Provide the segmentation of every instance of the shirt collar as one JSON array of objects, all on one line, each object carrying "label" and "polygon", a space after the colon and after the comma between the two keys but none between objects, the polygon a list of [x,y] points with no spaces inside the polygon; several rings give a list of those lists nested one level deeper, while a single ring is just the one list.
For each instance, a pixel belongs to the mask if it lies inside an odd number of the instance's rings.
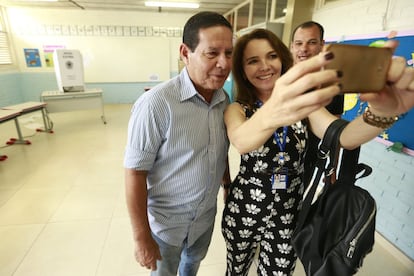
[{"label": "shirt collar", "polygon": [[[190,78],[187,70],[185,66],[181,72],[179,78],[180,76],[180,80],[182,87],[181,92],[180,90],[181,96],[181,101],[185,101],[191,99],[189,98],[198,97],[204,101],[203,97],[199,94],[193,84],[193,83]],[[212,106],[218,103],[222,102],[226,100],[226,93],[222,87],[214,92],[213,98],[210,105]]]}]

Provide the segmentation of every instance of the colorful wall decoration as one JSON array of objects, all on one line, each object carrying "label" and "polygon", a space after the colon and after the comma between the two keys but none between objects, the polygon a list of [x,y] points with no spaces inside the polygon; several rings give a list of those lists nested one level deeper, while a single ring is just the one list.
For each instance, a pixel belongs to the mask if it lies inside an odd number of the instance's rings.
[{"label": "colorful wall decoration", "polygon": [[29,67],[41,67],[41,62],[40,58],[39,51],[38,49],[30,49],[26,48],[22,50],[24,50],[24,54],[26,62],[26,66]]},{"label": "colorful wall decoration", "polygon": [[[327,39],[325,43],[339,43],[372,46],[382,46],[386,40],[393,39],[399,41],[399,45],[394,54],[398,56],[402,56],[406,58],[407,62],[407,66],[414,66],[414,30],[412,31],[398,32],[394,31],[387,33],[343,37],[336,39]],[[414,109],[409,112],[402,115],[400,118],[391,128],[386,130],[378,136],[387,144],[390,145],[398,142],[402,144],[404,148],[404,152],[414,156]],[[356,116],[361,114],[364,110],[366,103],[359,100],[358,94],[347,94],[345,97],[345,102],[343,118],[351,120]]]}]

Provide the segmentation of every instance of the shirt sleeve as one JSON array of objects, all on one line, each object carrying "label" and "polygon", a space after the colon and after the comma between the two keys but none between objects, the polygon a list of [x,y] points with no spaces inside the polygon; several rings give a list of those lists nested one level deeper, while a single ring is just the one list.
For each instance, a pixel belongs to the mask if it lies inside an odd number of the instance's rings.
[{"label": "shirt sleeve", "polygon": [[158,114],[154,110],[150,102],[146,98],[141,96],[134,105],[131,114],[128,125],[127,143],[126,146],[124,160],[124,167],[127,168],[141,170],[150,170],[152,167],[162,140],[161,130],[157,118]]}]

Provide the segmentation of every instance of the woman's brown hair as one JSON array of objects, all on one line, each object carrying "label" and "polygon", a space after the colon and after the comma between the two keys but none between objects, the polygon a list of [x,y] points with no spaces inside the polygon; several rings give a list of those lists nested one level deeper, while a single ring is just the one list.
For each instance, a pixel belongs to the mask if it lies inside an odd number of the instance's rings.
[{"label": "woman's brown hair", "polygon": [[271,31],[264,29],[256,29],[244,35],[237,39],[235,47],[233,51],[233,60],[232,73],[235,83],[235,89],[236,93],[235,100],[252,108],[257,99],[254,86],[249,82],[245,76],[243,64],[243,60],[244,52],[249,42],[255,39],[264,39],[268,41],[277,54],[281,61],[282,67],[281,75],[283,75],[293,64],[293,58],[287,46]]}]

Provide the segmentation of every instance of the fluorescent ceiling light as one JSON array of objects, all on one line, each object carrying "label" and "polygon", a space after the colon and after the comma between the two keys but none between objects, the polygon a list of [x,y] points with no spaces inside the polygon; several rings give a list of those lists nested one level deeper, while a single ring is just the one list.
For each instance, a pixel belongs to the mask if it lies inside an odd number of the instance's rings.
[{"label": "fluorescent ceiling light", "polygon": [[58,0],[14,0],[11,2],[58,2]]},{"label": "fluorescent ceiling light", "polygon": [[146,1],[145,4],[145,6],[152,7],[161,7],[180,8],[188,8],[197,9],[199,8],[199,4],[197,3],[179,2],[160,2],[150,1]]}]

